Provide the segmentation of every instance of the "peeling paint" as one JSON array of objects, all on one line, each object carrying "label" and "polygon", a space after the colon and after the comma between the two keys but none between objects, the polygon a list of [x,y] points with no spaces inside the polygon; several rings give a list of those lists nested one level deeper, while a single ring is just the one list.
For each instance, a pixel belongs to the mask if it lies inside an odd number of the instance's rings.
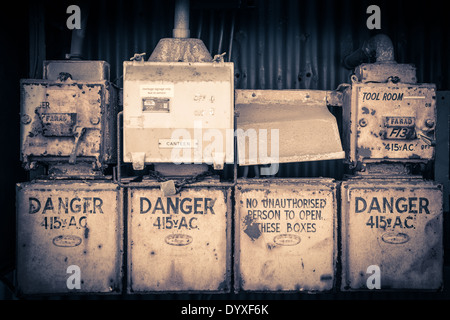
[{"label": "peeling paint", "polygon": [[372,152],[370,148],[365,148],[361,147],[360,149],[359,147],[358,153],[361,158],[370,158],[372,154]]},{"label": "peeling paint", "polygon": [[250,238],[253,241],[257,239],[261,236],[261,232],[259,227],[259,223],[254,222],[253,218],[249,215],[246,215],[243,222],[244,226],[244,233],[246,233]]}]

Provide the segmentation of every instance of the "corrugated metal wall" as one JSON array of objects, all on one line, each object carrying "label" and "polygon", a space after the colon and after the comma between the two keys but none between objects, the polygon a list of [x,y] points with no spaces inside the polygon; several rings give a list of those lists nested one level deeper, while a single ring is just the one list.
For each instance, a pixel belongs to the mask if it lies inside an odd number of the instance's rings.
[{"label": "corrugated metal wall", "polygon": [[[369,5],[376,4],[381,8],[382,32],[390,36],[395,46],[396,61],[403,63],[414,63],[417,68],[419,82],[436,83],[438,90],[450,90],[450,26],[444,1],[427,0],[419,5],[407,0],[393,1],[317,0],[191,0],[191,36],[201,38],[213,56],[227,51],[226,60],[235,62],[235,83],[237,89],[335,89],[340,83],[348,82],[350,72],[340,64],[344,57],[358,48],[375,32],[367,29],[366,22],[368,15],[365,11]],[[42,59],[64,59],[64,55],[70,51],[70,32],[66,27],[67,7],[72,4],[80,4],[83,14],[89,11],[85,48],[85,58],[110,62],[111,68],[111,78],[118,86],[122,86],[122,62],[137,53],[146,52],[148,57],[160,39],[172,36],[174,0],[130,0],[70,1],[31,0],[15,3],[2,20],[2,33],[7,35],[2,52],[3,61],[9,61],[3,67],[2,88],[11,88],[2,92],[2,101],[8,105],[2,118],[2,130],[18,135],[18,78],[39,78],[42,74]],[[2,168],[7,168],[2,186],[2,194],[7,212],[14,212],[14,184],[26,176],[20,169],[18,155],[18,140],[5,133],[2,142],[2,150],[12,150],[14,156],[2,159]],[[280,166],[279,176],[328,176],[340,179],[345,171],[341,160],[286,164]],[[5,265],[13,260],[13,221],[4,224],[2,256],[8,255]],[[332,108],[334,112],[341,127],[340,108]],[[252,167],[248,173],[241,169],[240,174],[254,175]],[[255,294],[251,298],[263,298],[263,295]],[[28,61],[24,58],[29,53]]]},{"label": "corrugated metal wall", "polygon": [[[191,0],[191,36],[202,39],[212,55],[228,52],[226,58],[234,62],[236,70],[236,89],[335,89],[340,83],[348,81],[349,71],[340,64],[343,58],[357,48],[374,33],[366,28],[367,15],[366,10],[373,1],[328,0],[310,1],[289,0],[273,1],[268,0],[242,1],[217,1]],[[147,58],[162,37],[171,37],[173,25],[173,1],[103,1],[90,2],[86,47],[86,59],[104,59],[112,65],[112,79],[121,77],[123,60],[127,60],[137,52],[147,52]],[[377,1],[381,9],[382,27],[381,32],[388,34],[395,43],[397,62],[417,64],[419,81],[436,83],[439,89],[448,88],[449,80],[448,48],[449,30],[443,16],[445,9],[442,3],[431,1],[427,6],[415,7],[408,1]]]},{"label": "corrugated metal wall", "polygon": [[[202,39],[212,55],[226,53],[226,60],[235,62],[235,84],[237,89],[314,89],[333,90],[340,84],[348,81],[351,71],[344,68],[341,62],[345,56],[357,49],[375,33],[366,27],[367,14],[365,9],[374,2],[345,0],[337,1],[328,0],[312,1],[287,0],[275,1],[264,0],[220,1],[191,0],[191,36]],[[146,52],[148,58],[160,38],[172,37],[174,1],[103,1],[89,3],[89,18],[85,48],[87,59],[100,59],[108,61],[112,68],[111,79],[122,87],[122,62],[137,53]],[[381,10],[382,27],[381,32],[388,34],[394,42],[397,62],[412,63],[417,66],[419,82],[435,82],[440,90],[448,88],[450,66],[448,62],[450,37],[443,14],[445,10],[442,3],[432,1],[425,7],[416,7],[408,1],[376,1]],[[278,176],[293,176],[297,177],[328,176],[340,179],[345,171],[341,161],[323,161],[306,163],[281,164]],[[331,108],[340,123],[340,108]],[[239,174],[248,174],[241,169]],[[251,177],[253,169],[248,172]]]}]

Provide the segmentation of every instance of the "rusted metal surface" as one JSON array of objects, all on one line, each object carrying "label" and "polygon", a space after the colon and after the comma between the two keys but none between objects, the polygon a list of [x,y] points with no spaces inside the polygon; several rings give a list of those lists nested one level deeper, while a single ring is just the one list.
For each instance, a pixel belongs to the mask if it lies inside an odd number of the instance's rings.
[{"label": "rusted metal surface", "polygon": [[177,0],[175,3],[174,27],[173,32],[173,38],[189,38],[190,32],[189,28],[190,4],[190,0]]},{"label": "rusted metal surface", "polygon": [[[122,291],[123,219],[123,190],[113,183],[106,182],[40,181],[17,184],[17,288],[19,294],[64,294],[69,293],[116,294]],[[80,289],[69,288],[67,281],[71,275],[67,269],[73,265],[78,266],[80,271]]]},{"label": "rusted metal surface", "polygon": [[436,90],[434,84],[410,84],[389,82],[385,83],[361,83],[357,81],[345,90],[343,112],[343,142],[347,161],[355,166],[359,163],[370,162],[426,162],[434,159],[435,141],[436,107]]},{"label": "rusted metal surface", "polygon": [[174,163],[199,164],[206,163],[222,170],[224,163],[234,163],[233,134],[234,117],[233,108],[233,64],[224,62],[200,63],[170,62],[154,62],[134,61],[124,63],[124,145],[124,162],[132,163],[135,170],[142,170],[145,164],[156,163]]},{"label": "rusted metal surface", "polygon": [[389,77],[401,79],[401,83],[408,83],[413,84],[417,83],[416,72],[417,71],[414,65],[408,64],[400,64],[394,62],[390,63],[364,63],[360,65],[355,68],[355,75],[358,80],[362,83],[379,82],[386,82]]},{"label": "rusted metal surface", "polygon": [[337,238],[337,200],[336,195],[337,183],[330,179],[284,179],[258,180],[246,179],[238,180],[235,194],[235,290],[254,291],[327,291],[332,289],[336,280]]},{"label": "rusted metal surface", "polygon": [[212,57],[201,39],[189,38],[165,38],[160,40],[149,58],[149,61],[162,62],[212,62]]},{"label": "rusted metal surface", "polygon": [[371,272],[367,271],[370,266],[379,266],[380,289],[384,290],[395,289],[419,289],[438,290],[443,284],[443,230],[442,187],[436,183],[419,179],[367,179],[359,180],[356,179],[342,182],[341,192],[342,198],[342,290],[368,290],[367,282]]},{"label": "rusted metal surface", "polygon": [[54,164],[58,162],[65,162],[74,165],[85,162],[91,163],[93,171],[101,171],[109,164],[113,163],[116,158],[115,122],[117,110],[116,95],[116,89],[106,81],[73,81],[69,79],[63,82],[59,81],[24,79],[21,83],[21,159],[27,169],[33,169],[36,163]]},{"label": "rusted metal surface", "polygon": [[183,189],[174,196],[164,197],[158,183],[147,182],[145,187],[132,187],[128,189],[128,293],[167,292],[208,292],[212,293],[229,292],[231,284],[231,188],[220,187],[220,183],[210,182],[211,187],[198,187],[194,184]]},{"label": "rusted metal surface", "polygon": [[368,40],[363,43],[362,47],[346,57],[343,62],[345,66],[349,69],[353,69],[366,60],[369,60],[370,58],[374,58],[376,63],[380,63],[382,64],[395,62],[394,55],[394,46],[391,40],[387,35],[383,34],[378,34],[368,39]]},{"label": "rusted metal surface", "polygon": [[99,61],[73,60],[46,60],[43,64],[43,79],[56,81],[60,76],[61,72],[70,74],[73,81],[74,80],[99,81],[106,80],[110,80],[110,66],[107,62],[103,61]]}]

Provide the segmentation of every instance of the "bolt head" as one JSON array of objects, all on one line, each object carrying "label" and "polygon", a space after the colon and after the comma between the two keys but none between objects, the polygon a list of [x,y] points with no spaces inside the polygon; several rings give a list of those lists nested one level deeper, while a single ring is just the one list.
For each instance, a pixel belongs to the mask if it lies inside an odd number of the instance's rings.
[{"label": "bolt head", "polygon": [[90,122],[92,125],[96,125],[99,124],[100,120],[100,118],[98,117],[92,117],[90,118]]},{"label": "bolt head", "polygon": [[434,127],[435,123],[432,119],[428,119],[425,121],[425,125],[429,128],[430,128]]},{"label": "bolt head", "polygon": [[359,125],[362,127],[366,127],[368,123],[366,119],[364,118],[363,118],[359,120]]},{"label": "bolt head", "polygon": [[24,124],[29,124],[31,122],[31,118],[28,114],[24,114],[23,116],[22,114],[21,121]]}]

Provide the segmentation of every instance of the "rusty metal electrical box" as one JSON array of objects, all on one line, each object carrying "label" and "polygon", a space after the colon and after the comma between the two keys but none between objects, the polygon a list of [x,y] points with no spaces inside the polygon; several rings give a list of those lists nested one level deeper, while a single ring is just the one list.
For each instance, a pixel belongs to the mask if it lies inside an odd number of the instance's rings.
[{"label": "rusty metal electrical box", "polygon": [[235,290],[256,291],[306,291],[328,291],[332,289],[336,280],[337,238],[337,184],[333,179],[317,178],[313,179],[240,179],[236,187],[235,218]]},{"label": "rusty metal electrical box", "polygon": [[436,86],[432,84],[417,84],[415,66],[390,61],[362,64],[355,69],[351,84],[343,89],[343,119],[344,147],[347,161],[355,172],[355,176],[348,176],[341,186],[342,290],[364,290],[373,289],[394,290],[398,289],[437,290],[443,286],[443,200],[442,187],[433,181],[423,180],[423,165],[418,173],[414,169],[415,165],[433,163],[435,156],[436,132]]},{"label": "rusty metal electrical box", "polygon": [[443,284],[443,228],[442,187],[434,182],[420,179],[362,179],[355,178],[342,182],[342,286],[342,290],[363,290],[372,289],[369,278],[372,274],[371,266],[377,267],[380,285],[377,289],[421,289],[438,290]]},{"label": "rusty metal electrical box", "polygon": [[127,61],[123,63],[124,71],[124,125],[123,144],[124,162],[132,163],[135,170],[142,170],[146,164],[161,163],[207,164],[222,170],[224,163],[233,163],[234,159],[233,139],[234,119],[233,95],[234,87],[233,63],[219,62],[177,62]]},{"label": "rusty metal electrical box", "polygon": [[123,191],[117,184],[92,180],[89,182],[52,180],[54,181],[36,181],[17,184],[17,284],[18,292],[25,295],[40,294],[92,293],[99,294],[116,294],[122,291],[123,219]]},{"label": "rusty metal electrical box", "polygon": [[221,186],[219,182],[212,179],[186,187],[174,196],[164,197],[157,182],[149,182],[139,187],[129,188],[128,193],[128,293],[163,292],[229,292],[231,284],[231,188]]},{"label": "rusty metal electrical box", "polygon": [[359,164],[387,162],[401,162],[405,163],[422,162],[427,162],[434,159],[435,143],[436,103],[436,89],[434,84],[416,84],[415,69],[410,65],[391,63],[375,64],[363,64],[356,69],[352,84],[344,90],[343,119],[344,146],[347,161],[355,167]]},{"label": "rusty metal electrical box", "polygon": [[38,164],[49,165],[48,175],[61,177],[100,175],[105,168],[116,161],[116,128],[115,121],[118,107],[116,102],[117,90],[109,81],[109,65],[102,61],[45,61],[44,66],[44,73],[45,79],[21,79],[21,160],[24,164],[26,169],[33,169]]}]

